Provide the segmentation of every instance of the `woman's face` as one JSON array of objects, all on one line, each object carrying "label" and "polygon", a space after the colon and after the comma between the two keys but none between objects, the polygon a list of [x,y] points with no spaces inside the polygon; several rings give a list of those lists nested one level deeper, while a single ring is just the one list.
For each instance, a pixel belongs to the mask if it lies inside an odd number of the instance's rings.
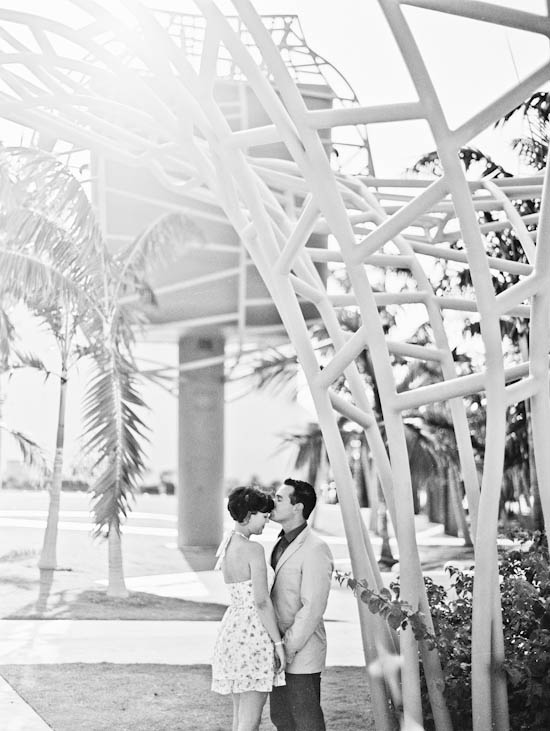
[{"label": "woman's face", "polygon": [[251,513],[248,525],[251,533],[258,535],[262,533],[266,524],[269,519],[269,513],[257,512],[259,513]]}]

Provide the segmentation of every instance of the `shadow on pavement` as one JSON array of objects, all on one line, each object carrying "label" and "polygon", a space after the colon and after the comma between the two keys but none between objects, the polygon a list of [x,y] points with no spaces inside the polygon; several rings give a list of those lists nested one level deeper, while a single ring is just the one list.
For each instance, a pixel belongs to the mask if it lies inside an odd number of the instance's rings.
[{"label": "shadow on pavement", "polygon": [[155,620],[164,621],[168,620],[191,621],[219,621],[223,615],[227,605],[206,602],[192,601],[171,597],[165,597],[143,592],[130,592],[129,598],[121,599],[108,597],[105,591],[95,590],[85,590],[83,591],[63,591],[49,594],[47,604],[42,603],[42,607],[39,612],[37,602],[31,602],[3,616],[2,619],[61,619],[84,620]]}]

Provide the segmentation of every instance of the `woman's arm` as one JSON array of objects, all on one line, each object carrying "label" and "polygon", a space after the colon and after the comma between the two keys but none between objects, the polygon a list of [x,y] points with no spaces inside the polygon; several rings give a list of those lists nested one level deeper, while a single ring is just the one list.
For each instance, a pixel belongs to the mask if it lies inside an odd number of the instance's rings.
[{"label": "woman's arm", "polygon": [[253,594],[256,607],[261,620],[265,628],[272,640],[275,644],[283,642],[277,624],[274,610],[268,589],[267,576],[267,571],[264,550],[261,544],[250,542],[250,566]]},{"label": "woman's arm", "polygon": [[285,670],[286,661],[285,648],[277,624],[274,610],[267,585],[267,571],[264,550],[260,544],[250,542],[250,569],[254,599],[258,614],[275,647],[276,663],[275,669],[278,674]]}]

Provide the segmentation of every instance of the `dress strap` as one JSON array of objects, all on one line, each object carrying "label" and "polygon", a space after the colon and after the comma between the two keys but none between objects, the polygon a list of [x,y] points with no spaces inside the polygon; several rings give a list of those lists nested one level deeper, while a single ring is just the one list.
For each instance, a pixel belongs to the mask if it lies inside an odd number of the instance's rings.
[{"label": "dress strap", "polygon": [[216,552],[217,561],[215,565],[214,570],[221,570],[222,564],[225,557],[226,551],[231,539],[234,534],[233,530],[226,532]]}]

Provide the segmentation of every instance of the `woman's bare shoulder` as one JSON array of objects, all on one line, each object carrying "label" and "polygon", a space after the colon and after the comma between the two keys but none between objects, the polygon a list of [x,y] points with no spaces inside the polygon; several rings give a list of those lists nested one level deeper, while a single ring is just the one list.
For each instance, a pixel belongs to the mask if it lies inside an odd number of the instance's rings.
[{"label": "woman's bare shoulder", "polygon": [[264,549],[261,543],[254,541],[240,541],[237,543],[232,540],[230,547],[232,555],[238,556],[237,555],[253,557],[256,556],[264,556],[265,554]]},{"label": "woman's bare shoulder", "polygon": [[255,541],[249,541],[248,548],[251,559],[258,560],[264,560],[265,554],[264,546],[260,543]]}]

